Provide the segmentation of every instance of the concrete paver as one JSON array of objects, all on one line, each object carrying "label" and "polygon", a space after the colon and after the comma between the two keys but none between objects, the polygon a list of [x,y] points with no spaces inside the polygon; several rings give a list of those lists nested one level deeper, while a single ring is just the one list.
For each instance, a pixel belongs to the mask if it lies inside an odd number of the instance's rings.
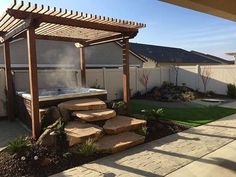
[{"label": "concrete paver", "polygon": [[236,141],[233,141],[233,142],[207,155],[202,158],[197,160],[186,166],[166,176],[169,177],[199,177],[197,176],[206,177],[235,177],[236,175]]},{"label": "concrete paver", "polygon": [[[95,161],[91,163],[70,169],[58,174],[55,174],[54,177],[85,176],[156,176],[156,177],[169,175],[185,166],[186,166],[197,160],[218,150],[235,141],[236,137],[236,114],[232,115],[208,124],[190,129],[180,133],[171,135],[167,137],[145,144],[136,147]],[[231,157],[235,159],[235,155],[225,157],[227,162]]]}]

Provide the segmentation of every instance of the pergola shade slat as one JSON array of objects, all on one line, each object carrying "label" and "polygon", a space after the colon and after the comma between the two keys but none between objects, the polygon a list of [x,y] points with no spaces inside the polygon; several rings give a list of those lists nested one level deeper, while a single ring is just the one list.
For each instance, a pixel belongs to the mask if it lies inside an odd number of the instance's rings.
[{"label": "pergola shade slat", "polygon": [[[4,38],[3,33],[8,33],[17,35],[16,32],[16,28],[24,23],[24,20],[28,19],[32,19],[37,21],[40,25],[35,28],[36,35],[42,36],[46,36],[51,39],[55,36],[67,39],[71,38],[74,42],[77,37],[79,42],[81,40],[87,41],[92,41],[114,36],[121,34],[127,36],[134,37],[137,32],[139,28],[145,27],[145,24],[129,21],[112,18],[73,11],[54,7],[52,9],[48,6],[34,4],[21,1],[19,4],[15,3],[9,8],[7,10],[0,19],[0,36],[3,36],[2,42],[8,38]],[[6,34],[4,35],[10,36],[11,39],[12,36]],[[19,34],[22,32],[18,30]]]}]

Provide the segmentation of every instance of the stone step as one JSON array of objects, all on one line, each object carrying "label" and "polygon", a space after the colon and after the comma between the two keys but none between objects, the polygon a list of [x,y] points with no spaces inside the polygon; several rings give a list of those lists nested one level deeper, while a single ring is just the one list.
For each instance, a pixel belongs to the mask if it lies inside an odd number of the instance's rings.
[{"label": "stone step", "polygon": [[65,129],[64,129],[67,135],[67,138],[69,142],[69,146],[72,146],[81,143],[85,142],[87,139],[91,138],[95,140],[96,140],[101,136],[102,132],[102,128],[96,125],[91,124],[87,123],[85,123],[78,121],[71,121],[66,124]]},{"label": "stone step", "polygon": [[110,119],[116,116],[116,112],[114,110],[110,109],[98,109],[100,110],[95,110],[81,111],[77,111],[72,113],[72,115],[77,117],[85,121],[90,122],[102,120],[105,120]]},{"label": "stone step", "polygon": [[145,126],[146,126],[146,122],[147,121],[125,116],[118,116],[114,118],[106,121],[103,127],[104,131],[108,134],[118,134],[123,132],[132,131],[140,129]]},{"label": "stone step", "polygon": [[101,152],[108,153],[114,153],[125,150],[131,147],[135,146],[144,142],[145,141],[145,137],[137,134],[133,132],[126,132],[116,135],[106,135],[97,141],[97,150]]},{"label": "stone step", "polygon": [[106,109],[107,107],[105,102],[100,100],[101,99],[93,98],[89,98],[87,99],[79,99],[67,101],[59,104],[59,107],[63,107],[65,109],[74,111],[83,110],[91,110],[102,109]]}]

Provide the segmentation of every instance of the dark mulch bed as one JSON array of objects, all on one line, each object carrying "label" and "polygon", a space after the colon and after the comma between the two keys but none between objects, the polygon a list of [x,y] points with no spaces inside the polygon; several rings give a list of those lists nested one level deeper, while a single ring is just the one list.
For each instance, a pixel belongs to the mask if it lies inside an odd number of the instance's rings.
[{"label": "dark mulch bed", "polygon": [[[98,153],[88,157],[73,153],[58,153],[54,150],[44,147],[38,145],[34,145],[27,153],[18,155],[11,155],[5,150],[0,153],[0,177],[7,177],[30,176],[41,177],[48,176],[62,171],[73,167],[82,165],[83,164],[88,163],[97,159],[107,156],[109,154],[104,154]],[[188,127],[181,125],[171,121],[165,120],[161,120],[158,119],[154,120],[147,120],[147,129],[148,133],[146,136],[146,142],[148,142],[170,135],[187,129]],[[39,158],[38,160],[33,160],[36,154]],[[26,160],[21,160],[22,156],[26,157]]]},{"label": "dark mulch bed", "polygon": [[[41,146],[38,146],[36,150],[33,151],[35,152],[30,152],[30,155],[24,155],[26,158],[26,160],[20,160],[23,155],[10,155],[5,149],[4,151],[0,153],[0,176],[3,177],[18,177],[23,176],[27,177],[31,176],[38,177],[44,177],[60,172],[64,170],[84,164],[106,156],[108,154],[95,154],[92,156],[85,157],[78,154],[68,153],[64,154],[60,154]],[[33,154],[37,154],[40,158],[36,161]],[[44,159],[41,158],[44,157]]]},{"label": "dark mulch bed", "polygon": [[147,133],[145,141],[148,142],[158,139],[162,138],[169,135],[183,131],[191,127],[189,127],[182,125],[179,124],[173,121],[168,120],[164,120],[158,119],[156,120],[148,120],[147,123]]}]

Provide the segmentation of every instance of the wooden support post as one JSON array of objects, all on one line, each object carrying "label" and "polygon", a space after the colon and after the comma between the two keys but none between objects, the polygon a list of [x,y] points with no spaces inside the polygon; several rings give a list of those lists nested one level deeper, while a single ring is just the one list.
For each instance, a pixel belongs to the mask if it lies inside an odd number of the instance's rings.
[{"label": "wooden support post", "polygon": [[10,42],[6,41],[4,43],[4,54],[5,70],[6,89],[7,103],[7,113],[9,120],[13,120],[14,118],[14,109],[13,92],[13,81],[11,71],[10,53],[10,48],[9,43]]},{"label": "wooden support post", "polygon": [[27,31],[27,36],[28,54],[29,72],[30,89],[31,97],[31,109],[32,127],[32,135],[34,139],[37,139],[39,136],[40,129],[39,116],[39,106],[38,87],[37,66],[36,46],[35,33],[35,28],[33,27],[29,27]]},{"label": "wooden support post", "polygon": [[85,58],[85,48],[84,47],[80,47],[80,63],[81,77],[81,83],[83,87],[86,87],[86,73]]},{"label": "wooden support post", "polygon": [[127,104],[129,103],[130,97],[130,81],[129,64],[129,40],[127,39],[123,39],[122,47],[123,61],[123,101]]}]

